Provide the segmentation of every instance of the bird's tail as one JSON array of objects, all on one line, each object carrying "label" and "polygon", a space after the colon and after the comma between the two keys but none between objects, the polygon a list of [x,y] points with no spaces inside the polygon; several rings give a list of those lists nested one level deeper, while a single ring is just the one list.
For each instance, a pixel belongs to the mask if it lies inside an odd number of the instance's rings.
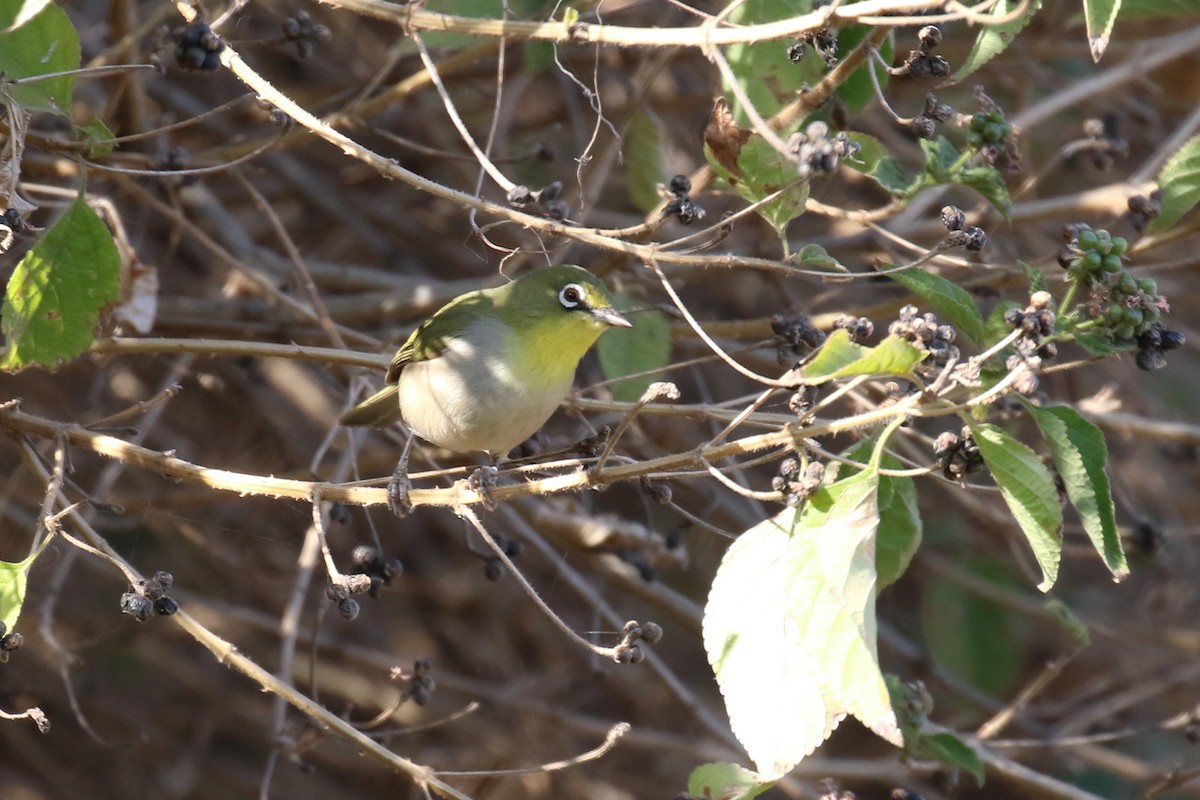
[{"label": "bird's tail", "polygon": [[390,384],[342,415],[339,420],[340,424],[346,426],[366,426],[381,427],[392,424],[401,420],[397,385]]}]

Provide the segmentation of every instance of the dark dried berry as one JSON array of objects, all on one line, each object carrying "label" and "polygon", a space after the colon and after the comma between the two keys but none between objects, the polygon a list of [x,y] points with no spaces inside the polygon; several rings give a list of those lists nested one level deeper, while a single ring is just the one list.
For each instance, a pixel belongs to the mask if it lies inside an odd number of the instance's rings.
[{"label": "dark dried berry", "polygon": [[797,63],[802,60],[806,52],[806,44],[802,39],[798,39],[787,48],[787,57],[791,63]]},{"label": "dark dried berry", "polygon": [[664,210],[664,216],[677,218],[683,225],[689,225],[698,220],[703,219],[706,211],[689,197],[683,196],[671,201]]},{"label": "dark dried berry", "polygon": [[505,566],[498,558],[493,558],[486,561],[485,566],[485,577],[492,582],[497,582],[504,576],[506,571]]},{"label": "dark dried berry", "polygon": [[338,602],[338,610],[340,615],[347,620],[353,620],[360,614],[360,605],[358,601],[353,598],[348,597]]},{"label": "dark dried berry", "polygon": [[938,27],[933,25],[929,25],[921,28],[918,32],[917,36],[922,48],[928,51],[937,47],[942,41],[942,33]]},{"label": "dark dried berry", "polygon": [[138,622],[144,622],[152,616],[154,611],[154,605],[152,601],[136,591],[128,591],[122,595],[120,602],[121,612],[133,616]]},{"label": "dark dried berry", "polygon": [[936,121],[926,115],[921,115],[914,118],[909,122],[907,127],[919,138],[926,139],[932,138],[936,133]]},{"label": "dark dried berry", "polygon": [[985,232],[980,228],[976,226],[969,226],[964,229],[967,239],[965,246],[968,251],[981,251],[987,242],[987,237]]},{"label": "dark dried berry", "polygon": [[641,639],[649,644],[654,644],[661,640],[663,633],[663,629],[657,623],[651,622],[642,623],[641,630]]},{"label": "dark dried berry", "polygon": [[1139,350],[1136,356],[1136,364],[1138,368],[1147,371],[1151,371],[1159,369],[1166,366],[1166,358],[1163,350],[1158,348],[1144,348]]},{"label": "dark dried berry", "polygon": [[1174,350],[1183,346],[1186,342],[1185,336],[1182,332],[1174,330],[1164,330],[1162,334],[1162,349],[1166,351]]},{"label": "dark dried berry", "polygon": [[686,195],[691,192],[692,184],[690,179],[687,175],[681,174],[677,174],[670,179],[669,188],[670,193],[678,197]]},{"label": "dark dried berry", "polygon": [[174,615],[179,609],[178,603],[172,598],[168,596],[163,596],[154,602],[154,612],[159,615],[166,616]]},{"label": "dark dried berry", "polygon": [[948,205],[942,208],[940,214],[940,218],[943,225],[950,231],[958,231],[962,229],[966,221],[966,214],[962,209],[957,207]]},{"label": "dark dried berry", "polygon": [[11,652],[20,648],[23,644],[23,635],[15,631],[0,637],[0,651]]},{"label": "dark dried berry", "polygon": [[1151,325],[1139,333],[1136,340],[1138,347],[1143,348],[1163,348],[1163,335],[1164,331],[1160,325]]}]

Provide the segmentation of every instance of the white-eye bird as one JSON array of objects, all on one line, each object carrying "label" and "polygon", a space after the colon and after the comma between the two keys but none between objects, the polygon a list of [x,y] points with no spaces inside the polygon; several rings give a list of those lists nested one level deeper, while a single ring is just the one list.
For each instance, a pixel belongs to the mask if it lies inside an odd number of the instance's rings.
[{"label": "white-eye bird", "polygon": [[611,327],[632,327],[613,307],[608,291],[600,279],[579,266],[563,265],[538,269],[502,286],[465,293],[449,302],[416,329],[396,353],[387,372],[385,387],[343,415],[340,424],[382,426],[401,421],[416,435],[433,444],[457,452],[484,452],[496,460],[532,435],[548,420],[570,389],[578,363],[603,332]]}]

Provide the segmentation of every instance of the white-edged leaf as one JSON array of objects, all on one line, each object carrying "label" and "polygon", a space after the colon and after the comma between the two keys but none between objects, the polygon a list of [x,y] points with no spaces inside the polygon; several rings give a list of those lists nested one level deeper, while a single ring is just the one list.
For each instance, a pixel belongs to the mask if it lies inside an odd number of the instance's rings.
[{"label": "white-edged leaf", "polygon": [[878,469],[876,465],[815,493],[801,510],[788,509],[746,531],[727,551],[714,579],[704,617],[704,645],[726,703],[733,730],[766,780],[782,776],[824,741],[848,712],[889,742],[902,746],[902,739],[877,660],[875,609],[875,535],[880,520],[877,503]]},{"label": "white-edged leaf", "polygon": [[1121,0],[1084,0],[1084,10],[1089,48],[1094,62],[1099,63],[1109,43],[1112,31],[1121,7]]}]

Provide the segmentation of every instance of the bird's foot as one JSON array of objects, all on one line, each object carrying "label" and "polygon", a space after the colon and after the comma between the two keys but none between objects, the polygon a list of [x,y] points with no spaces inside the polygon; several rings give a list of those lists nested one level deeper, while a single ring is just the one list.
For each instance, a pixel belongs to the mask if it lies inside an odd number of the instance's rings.
[{"label": "bird's foot", "polygon": [[498,468],[493,465],[477,468],[468,478],[468,487],[480,493],[483,507],[490,512],[496,509],[497,504],[491,496],[491,489],[497,485]]},{"label": "bird's foot", "polygon": [[413,507],[410,498],[411,482],[408,475],[408,468],[407,451],[399,461],[387,485],[387,504],[390,511],[398,517],[405,517],[412,511]]}]

